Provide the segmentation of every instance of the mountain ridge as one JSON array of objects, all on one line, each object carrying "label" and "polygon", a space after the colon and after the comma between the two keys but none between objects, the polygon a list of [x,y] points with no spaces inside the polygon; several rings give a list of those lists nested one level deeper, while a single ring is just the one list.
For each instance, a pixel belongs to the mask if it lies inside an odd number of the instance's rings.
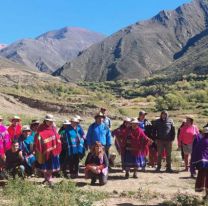
[{"label": "mountain ridge", "polygon": [[55,76],[60,76],[69,81],[100,81],[124,79],[130,79],[134,78],[141,79],[150,75],[158,70],[166,67],[174,61],[174,55],[182,49],[187,44],[188,40],[204,31],[207,27],[208,9],[206,0],[195,0],[190,3],[184,4],[172,11],[162,11],[160,12],[149,20],[138,22],[120,30],[109,37],[85,50],[81,53],[73,60],[68,62],[54,73]]},{"label": "mountain ridge", "polygon": [[60,29],[46,32],[33,39],[30,38],[26,39],[19,40],[15,42],[0,50],[0,55],[11,60],[25,65],[31,68],[41,71],[50,73],[54,71],[61,66],[67,61],[72,59],[77,56],[79,52],[97,42],[101,41],[105,35],[90,31],[86,29],[78,28],[65,27]]}]

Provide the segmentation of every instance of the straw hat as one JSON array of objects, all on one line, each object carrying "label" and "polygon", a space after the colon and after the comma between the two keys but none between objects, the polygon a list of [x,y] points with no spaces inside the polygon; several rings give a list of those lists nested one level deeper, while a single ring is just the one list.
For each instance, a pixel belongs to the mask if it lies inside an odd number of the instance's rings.
[{"label": "straw hat", "polygon": [[83,121],[83,119],[78,115],[73,116],[78,119],[80,120],[78,121]]},{"label": "straw hat", "polygon": [[22,132],[25,131],[31,131],[30,126],[28,125],[24,125],[22,128]]},{"label": "straw hat", "polygon": [[17,120],[21,121],[21,118],[19,116],[15,115],[10,119],[10,121]]},{"label": "straw hat", "polygon": [[139,122],[137,118],[132,118],[131,123],[134,124],[139,124]]},{"label": "straw hat", "polygon": [[125,122],[131,122],[131,118],[127,117],[126,117],[122,120]]},{"label": "straw hat", "polygon": [[54,118],[54,116],[50,114],[47,114],[44,119],[46,121],[51,121],[51,122],[55,121]]},{"label": "straw hat", "polygon": [[203,132],[204,134],[208,134],[208,127],[204,127],[206,128],[203,128]]},{"label": "straw hat", "polygon": [[187,114],[186,119],[189,119],[194,120],[194,116],[192,115],[188,115]]},{"label": "straw hat", "polygon": [[38,124],[40,124],[39,120],[32,120],[31,125]]},{"label": "straw hat", "polygon": [[72,117],[70,121],[72,122],[79,123],[80,121],[78,118],[74,117]]},{"label": "straw hat", "polygon": [[95,119],[96,118],[100,117],[105,118],[105,115],[101,112],[99,112],[99,113],[95,115]]},{"label": "straw hat", "polygon": [[64,120],[63,123],[63,125],[70,125],[72,123],[68,120]]}]

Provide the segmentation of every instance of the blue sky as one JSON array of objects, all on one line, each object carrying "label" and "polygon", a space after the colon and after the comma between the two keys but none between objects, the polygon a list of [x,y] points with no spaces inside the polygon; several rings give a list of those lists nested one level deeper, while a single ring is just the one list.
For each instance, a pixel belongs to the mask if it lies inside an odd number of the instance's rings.
[{"label": "blue sky", "polygon": [[66,26],[81,27],[109,35],[128,25],[138,21],[147,19],[157,14],[161,10],[167,10],[174,9],[183,3],[190,2],[190,0],[0,0],[0,29],[1,27],[0,36],[0,43],[10,43],[19,39],[26,38],[32,38],[50,30],[58,29]]}]

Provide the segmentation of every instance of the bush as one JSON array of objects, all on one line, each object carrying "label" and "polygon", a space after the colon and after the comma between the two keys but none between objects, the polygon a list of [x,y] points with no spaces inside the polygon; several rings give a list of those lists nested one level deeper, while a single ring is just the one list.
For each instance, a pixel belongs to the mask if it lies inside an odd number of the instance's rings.
[{"label": "bush", "polygon": [[158,111],[165,110],[178,110],[186,107],[187,105],[187,103],[185,99],[179,94],[172,94],[170,93],[168,94],[163,97],[158,97],[156,100],[156,104],[155,106]]}]

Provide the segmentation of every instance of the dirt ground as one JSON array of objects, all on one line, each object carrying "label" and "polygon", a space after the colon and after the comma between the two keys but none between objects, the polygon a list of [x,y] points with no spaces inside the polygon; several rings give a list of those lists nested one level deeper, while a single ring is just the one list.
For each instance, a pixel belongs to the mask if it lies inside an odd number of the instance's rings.
[{"label": "dirt ground", "polygon": [[[190,172],[182,172],[183,168],[171,174],[166,173],[163,171],[160,173],[155,173],[154,170],[156,169],[149,168],[144,172],[139,171],[137,180],[132,177],[133,173],[131,173],[129,179],[125,179],[125,173],[122,173],[121,168],[113,168],[109,174],[108,184],[104,186],[95,185],[97,186],[90,186],[90,180],[85,179],[82,168],[78,179],[73,180],[80,189],[85,190],[90,190],[102,192],[109,194],[109,198],[95,203],[95,206],[131,206],[154,205],[159,205],[165,201],[170,200],[176,195],[180,193],[182,194],[195,195],[202,197],[203,194],[199,194],[195,193],[194,189],[195,179],[190,178]],[[34,181],[39,182],[43,181],[42,177],[37,179],[30,179],[30,181]],[[61,178],[54,178],[53,181],[58,182],[62,180]]]}]

